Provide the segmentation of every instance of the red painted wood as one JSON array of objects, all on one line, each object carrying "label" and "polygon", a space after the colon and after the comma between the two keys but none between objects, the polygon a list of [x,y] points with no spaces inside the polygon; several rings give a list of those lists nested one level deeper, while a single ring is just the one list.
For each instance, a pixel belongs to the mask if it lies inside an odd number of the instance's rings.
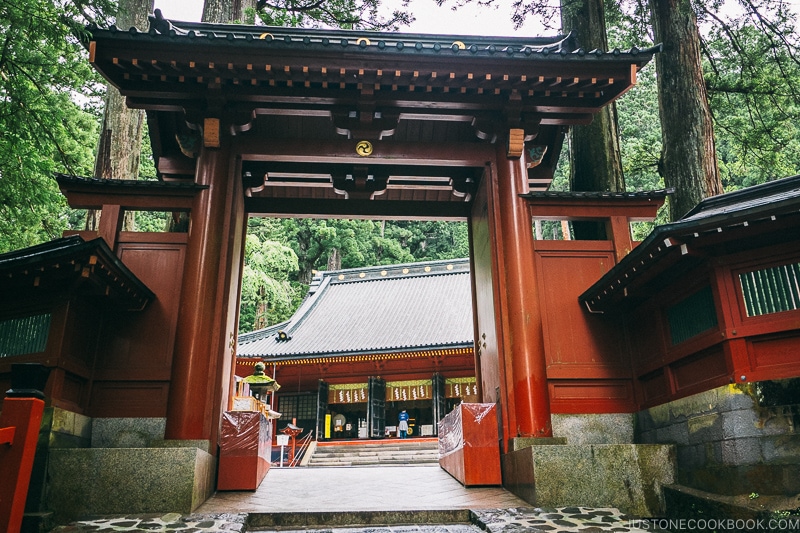
[{"label": "red painted wood", "polygon": [[[500,465],[500,446],[497,425],[496,408],[494,404],[474,404],[462,403],[449,414],[440,426],[440,466],[465,486],[502,485],[502,477]],[[454,444],[453,448],[441,453],[443,440]]]},{"label": "red painted wood", "polygon": [[507,322],[504,343],[506,354],[506,366],[510,363],[511,375],[510,386],[514,400],[516,425],[506,437],[525,436],[550,437],[552,433],[544,344],[542,328],[542,315],[534,265],[534,254],[532,224],[527,204],[519,195],[525,191],[527,182],[527,170],[524,158],[510,159],[505,156],[505,143],[498,143],[496,148],[497,174],[497,204],[503,248],[499,273],[501,289],[505,296],[505,305],[501,312]]},{"label": "red painted wood", "polygon": [[638,405],[635,399],[633,381],[629,377],[625,379],[549,379],[551,406],[552,413],[565,414],[612,413],[628,413],[637,411]]},{"label": "red painted wood", "polygon": [[[9,533],[16,533],[20,531],[41,422],[45,402],[35,398],[5,398],[0,416],[0,428],[4,431],[0,441],[0,504],[0,530]],[[10,438],[11,443],[6,445],[5,441]]]},{"label": "red painted wood", "polygon": [[191,226],[182,283],[172,369],[165,435],[166,439],[210,439],[212,435],[211,421],[212,417],[209,378],[215,380],[221,377],[208,371],[216,354],[211,353],[215,344],[213,337],[214,322],[223,318],[217,315],[217,294],[224,243],[220,228],[225,227],[225,184],[229,176],[230,151],[227,143],[220,149],[203,149],[198,160],[196,182],[209,187],[195,196],[190,219]]},{"label": "red painted wood", "polygon": [[236,321],[244,229],[243,193],[240,180],[229,178],[235,171],[236,161],[230,149],[230,138],[224,134],[220,149],[203,149],[198,160],[196,183],[208,187],[197,195],[192,209],[186,261],[182,281],[165,434],[168,439],[209,439],[213,449],[217,444],[220,413],[228,406],[232,377],[229,372],[234,363]]},{"label": "red painted wood", "polygon": [[512,434],[511,428],[516,426],[513,408],[513,398],[507,385],[510,372],[503,358],[504,351],[503,320],[499,311],[502,307],[504,299],[498,273],[503,244],[499,237],[498,206],[496,199],[496,173],[487,168],[475,196],[470,223],[471,241],[471,276],[473,287],[473,314],[475,325],[475,354],[476,378],[480,386],[481,394],[480,401],[500,404],[502,425],[501,432],[504,447],[507,440],[504,436]]},{"label": "red painted wood", "polygon": [[259,412],[238,411],[236,412],[226,412],[223,417],[220,441],[220,448],[217,490],[256,490],[263,480],[270,468],[271,456],[272,436],[270,431],[272,426],[268,424]]}]

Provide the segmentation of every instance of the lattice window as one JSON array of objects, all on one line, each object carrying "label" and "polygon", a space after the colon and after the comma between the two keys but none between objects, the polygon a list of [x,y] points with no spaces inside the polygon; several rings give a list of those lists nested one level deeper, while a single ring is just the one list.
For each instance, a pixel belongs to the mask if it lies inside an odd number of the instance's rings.
[{"label": "lattice window", "polygon": [[795,263],[738,274],[744,299],[747,316],[750,317],[800,309],[800,263]]},{"label": "lattice window", "polygon": [[46,347],[50,327],[51,313],[37,315],[0,321],[0,357],[7,357],[26,354],[43,352]]},{"label": "lattice window", "polygon": [[281,419],[291,421],[292,418],[296,418],[299,420],[312,420],[316,418],[317,400],[316,395],[300,395],[288,396],[282,395],[278,397],[278,412],[282,413]]},{"label": "lattice window", "polygon": [[672,344],[676,345],[712,328],[718,324],[711,287],[706,287],[681,301],[667,310],[667,315],[671,336]]}]

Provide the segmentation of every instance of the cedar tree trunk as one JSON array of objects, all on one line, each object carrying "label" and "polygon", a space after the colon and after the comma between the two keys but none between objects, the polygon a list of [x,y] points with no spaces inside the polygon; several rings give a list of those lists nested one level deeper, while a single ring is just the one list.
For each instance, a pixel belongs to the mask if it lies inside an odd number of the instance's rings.
[{"label": "cedar tree trunk", "polygon": [[256,0],[205,0],[202,16],[202,22],[223,23],[243,22],[245,9],[249,7],[256,8]]},{"label": "cedar tree trunk", "polygon": [[[103,119],[95,165],[95,176],[99,178],[114,179],[138,179],[144,112],[127,108],[124,99],[116,88],[108,84]],[[116,23],[117,27],[124,31],[134,26],[141,31],[148,31],[148,16],[153,10],[153,0],[120,0]],[[99,212],[90,210],[87,215],[86,230],[98,230]],[[133,230],[132,214],[126,214],[122,229]]]},{"label": "cedar tree trunk", "polygon": [[[616,106],[614,102],[603,108],[594,118],[591,124],[572,126],[568,136],[570,159],[570,190],[575,191],[600,191],[625,192],[625,183],[622,167],[617,122]],[[563,32],[574,32],[577,38],[578,45],[588,51],[596,49],[606,51],[608,47],[603,0],[561,0],[561,16]],[[590,222],[572,222],[576,238],[585,239],[605,239],[604,225]]]},{"label": "cedar tree trunk", "polygon": [[717,164],[714,134],[700,57],[700,41],[696,17],[692,9],[690,0],[650,0],[651,11],[656,42],[664,43],[664,51],[656,55],[658,82],[659,105],[663,144],[659,170],[667,187],[673,187],[676,191],[669,203],[671,220],[677,220],[703,199],[723,192]]}]

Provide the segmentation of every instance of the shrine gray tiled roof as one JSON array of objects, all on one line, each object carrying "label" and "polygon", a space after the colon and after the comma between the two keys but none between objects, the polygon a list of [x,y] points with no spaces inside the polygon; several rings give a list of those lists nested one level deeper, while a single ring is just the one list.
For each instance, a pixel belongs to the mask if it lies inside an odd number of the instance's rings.
[{"label": "shrine gray tiled roof", "polygon": [[[321,272],[314,280],[302,305],[288,322],[238,336],[238,357],[257,357],[269,361],[340,355],[387,353],[471,347],[474,338],[471,304],[471,286],[468,259],[450,260]],[[284,332],[287,340],[278,340],[278,331]]]}]

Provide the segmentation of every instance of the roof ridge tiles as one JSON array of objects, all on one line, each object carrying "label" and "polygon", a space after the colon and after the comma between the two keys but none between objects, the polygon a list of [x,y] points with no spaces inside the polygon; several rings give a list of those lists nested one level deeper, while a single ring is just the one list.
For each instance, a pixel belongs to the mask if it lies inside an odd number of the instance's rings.
[{"label": "roof ridge tiles", "polygon": [[86,28],[96,36],[103,32],[156,39],[184,39],[197,42],[205,40],[232,44],[246,42],[261,46],[268,45],[323,49],[344,48],[366,51],[391,52],[400,54],[439,53],[449,52],[453,54],[465,53],[474,56],[492,56],[501,54],[510,57],[548,57],[587,60],[612,60],[642,56],[641,64],[647,63],[652,55],[662,50],[661,44],[643,49],[633,47],[626,51],[615,49],[611,51],[593,50],[589,52],[579,47],[574,34],[530,37],[486,36],[451,34],[432,34],[336,29],[301,28],[209,23],[166,20],[156,11],[156,16],[150,16],[150,28],[145,33],[133,27],[126,30],[113,25],[103,29],[92,24]]}]

